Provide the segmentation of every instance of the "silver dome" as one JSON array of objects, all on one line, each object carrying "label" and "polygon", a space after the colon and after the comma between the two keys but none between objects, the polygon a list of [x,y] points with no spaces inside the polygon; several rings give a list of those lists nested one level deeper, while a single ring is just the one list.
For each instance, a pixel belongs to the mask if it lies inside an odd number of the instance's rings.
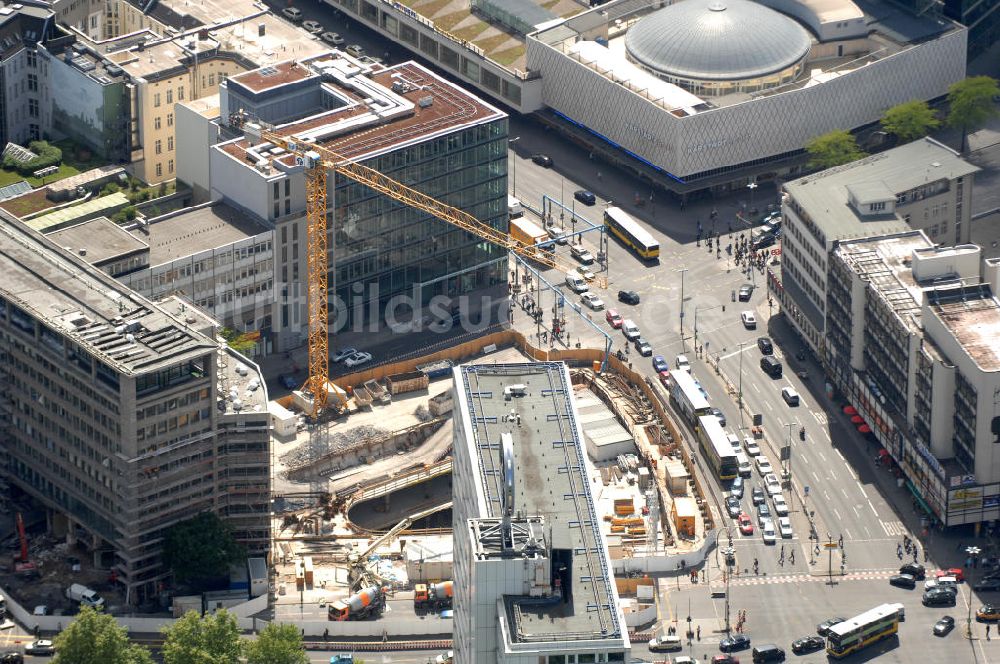
[{"label": "silver dome", "polygon": [[807,55],[811,47],[811,37],[805,29],[793,20],[760,4],[746,0],[684,0],[659,10],[643,18],[627,32],[625,43],[629,57],[656,73],[688,79],[709,81],[750,79],[773,74],[792,66]]}]

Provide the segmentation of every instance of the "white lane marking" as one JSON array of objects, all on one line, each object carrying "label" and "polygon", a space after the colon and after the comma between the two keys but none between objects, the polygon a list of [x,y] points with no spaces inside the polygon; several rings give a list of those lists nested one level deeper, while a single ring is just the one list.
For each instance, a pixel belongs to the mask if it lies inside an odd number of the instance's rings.
[{"label": "white lane marking", "polygon": [[859,489],[866,499],[868,499],[868,495],[863,486],[859,485]]},{"label": "white lane marking", "polygon": [[811,474],[814,479],[817,483],[819,482],[819,478],[816,472],[811,472]]},{"label": "white lane marking", "polygon": [[837,476],[836,475],[833,471],[834,470],[830,469],[830,475],[833,480],[837,480]]},{"label": "white lane marking", "polygon": [[826,462],[826,460],[825,456],[822,451],[820,451],[818,452],[821,459],[825,462]]},{"label": "white lane marking", "polygon": [[834,514],[838,522],[842,520],[841,516],[837,510],[838,509],[834,508],[833,511]]},{"label": "white lane marking", "polygon": [[772,411],[774,410],[770,402],[769,401],[765,401],[765,405],[768,409],[768,410]]},{"label": "white lane marking", "polygon": [[879,516],[870,499],[867,501],[871,509],[877,518]]},{"label": "white lane marking", "polygon": [[871,534],[870,530],[867,525],[863,527],[864,528],[866,536],[870,539],[871,538]]},{"label": "white lane marking", "polygon": [[805,454],[801,456],[801,460],[804,464],[808,465],[809,463],[808,458]]},{"label": "white lane marking", "polygon": [[850,497],[845,487],[842,487],[842,493],[844,494],[845,498],[850,499]]},{"label": "white lane marking", "polygon": [[830,497],[829,493],[825,490],[823,492],[825,498],[829,503]]},{"label": "white lane marking", "polygon": [[841,460],[842,461],[846,464],[846,460],[842,453],[841,453],[839,449],[834,448],[834,450]]},{"label": "white lane marking", "polygon": [[755,383],[751,383],[752,388],[757,392],[759,393],[761,392],[757,384],[754,382]]}]

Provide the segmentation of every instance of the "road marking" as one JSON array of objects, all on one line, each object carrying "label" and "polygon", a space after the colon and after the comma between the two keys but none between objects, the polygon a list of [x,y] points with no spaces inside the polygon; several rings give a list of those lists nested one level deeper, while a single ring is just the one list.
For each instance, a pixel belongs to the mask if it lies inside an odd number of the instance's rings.
[{"label": "road marking", "polygon": [[768,409],[769,410],[773,411],[773,408],[770,402],[765,401],[765,405]]},{"label": "road marking", "polygon": [[841,516],[836,508],[834,508],[833,511],[834,514],[838,522],[842,520]]},{"label": "road marking", "polygon": [[832,469],[830,469],[830,475],[833,480],[837,480],[836,474],[834,473]]},{"label": "road marking", "polygon": [[752,388],[757,392],[760,393],[760,390],[758,386],[754,381],[753,383],[751,383]]},{"label": "road marking", "polygon": [[866,499],[868,499],[868,495],[863,486],[859,485],[859,489]]},{"label": "road marking", "polygon": [[801,460],[804,464],[808,465],[809,464],[808,457],[804,455],[802,455]]},{"label": "road marking", "polygon": [[886,535],[890,537],[897,537],[902,535],[907,531],[900,521],[891,521],[887,522],[883,520],[880,522]]},{"label": "road marking", "polygon": [[844,494],[845,498],[850,499],[850,497],[845,487],[842,487],[842,493]]},{"label": "road marking", "polygon": [[811,413],[820,425],[824,425],[827,423],[827,419],[825,413],[813,411]]},{"label": "road marking", "polygon": [[848,540],[852,540],[851,535],[849,530],[845,530],[844,533],[847,537]]},{"label": "road marking", "polygon": [[834,450],[841,460],[846,464],[846,460],[842,453],[841,453],[839,449],[834,448]]},{"label": "road marking", "polygon": [[863,527],[864,528],[866,535],[869,539],[871,538],[871,534],[870,530],[867,525]]},{"label": "road marking", "polygon": [[875,515],[877,518],[879,515],[877,511],[874,507],[870,499],[867,500],[868,504]]},{"label": "road marking", "polygon": [[830,497],[829,493],[825,490],[823,492],[824,496],[828,503],[830,501]]},{"label": "road marking", "polygon": [[826,462],[826,460],[825,456],[822,451],[819,451],[819,455],[821,459],[825,462]]}]

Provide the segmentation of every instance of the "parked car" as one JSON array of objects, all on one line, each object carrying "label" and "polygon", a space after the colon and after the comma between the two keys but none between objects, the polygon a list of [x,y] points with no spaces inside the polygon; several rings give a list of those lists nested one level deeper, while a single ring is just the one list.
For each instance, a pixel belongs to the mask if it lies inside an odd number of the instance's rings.
[{"label": "parked car", "polygon": [[780,393],[784,401],[790,406],[798,406],[800,401],[797,391],[790,387],[785,386]]},{"label": "parked car", "polygon": [[330,362],[337,363],[357,353],[359,351],[352,347],[348,347],[340,350],[335,353],[330,357]]},{"label": "parked car", "polygon": [[763,355],[773,355],[773,346],[772,342],[769,337],[763,336],[758,338],[757,343],[759,349]]},{"label": "parked car", "polygon": [[945,636],[955,627],[955,619],[951,616],[944,616],[935,623],[933,629],[933,634],[936,636]]},{"label": "parked car", "polygon": [[794,654],[804,654],[825,648],[825,640],[818,636],[810,636],[812,635],[799,638],[792,642],[791,647]]},{"label": "parked car", "polygon": [[354,57],[358,58],[362,57],[365,53],[364,48],[357,44],[350,44],[345,50],[348,54]]},{"label": "parked car", "polygon": [[367,352],[357,352],[344,360],[346,366],[351,368],[356,367],[371,361],[373,356]]},{"label": "parked car", "polygon": [[550,168],[553,164],[553,160],[549,156],[542,154],[535,154],[531,156],[531,161],[537,165],[547,168]]},{"label": "parked car", "polygon": [[644,357],[651,356],[653,351],[652,346],[641,336],[634,340],[634,346],[639,354]]},{"label": "parked car", "polygon": [[52,640],[41,639],[31,642],[25,646],[25,654],[40,656],[55,655],[55,647]]},{"label": "parked car", "polygon": [[775,473],[771,472],[766,474],[763,478],[768,495],[773,497],[781,494],[781,485],[780,481]]},{"label": "parked car", "polygon": [[753,524],[751,519],[745,512],[741,512],[737,519],[740,531],[743,535],[753,535]]},{"label": "parked car", "polygon": [[837,624],[845,621],[847,619],[840,617],[835,617],[825,620],[817,625],[817,633],[819,636],[826,637],[829,633],[830,628]]},{"label": "parked car", "polygon": [[606,319],[613,329],[621,329],[624,320],[623,318],[616,309],[608,309],[606,313]]},{"label": "parked car", "polygon": [[754,486],[751,493],[752,499],[752,504],[756,506],[765,502],[765,495],[762,489],[758,486]]},{"label": "parked car", "polygon": [[724,652],[732,652],[749,648],[751,644],[751,640],[749,636],[744,634],[735,634],[722,639],[719,643],[720,650]]},{"label": "parked car", "polygon": [[756,329],[757,321],[754,312],[747,310],[741,312],[740,317],[743,324],[746,329]]},{"label": "parked car", "polygon": [[311,34],[318,34],[324,32],[324,27],[316,21],[312,20],[307,20],[302,23],[302,27]]},{"label": "parked car", "polygon": [[669,365],[665,359],[662,355],[655,355],[652,359],[652,364],[653,370],[659,374],[660,372],[664,371],[669,370]]},{"label": "parked car", "polygon": [[584,204],[590,206],[594,205],[596,202],[596,198],[595,194],[587,190],[581,190],[574,191],[574,198]]},{"label": "parked car", "polygon": [[344,44],[345,41],[344,38],[337,33],[328,31],[329,32],[323,32],[321,36],[322,40],[330,44],[338,46]]},{"label": "parked car", "polygon": [[586,292],[581,295],[581,301],[589,308],[596,311],[604,308],[604,302],[595,294],[590,292]]},{"label": "parked car", "polygon": [[754,290],[754,285],[750,284],[745,284],[740,287],[738,294],[738,298],[740,302],[749,301]]},{"label": "parked car", "polygon": [[912,590],[916,587],[916,580],[912,575],[906,574],[899,574],[889,577],[889,585]]},{"label": "parked car", "polygon": [[303,17],[303,13],[298,8],[294,7],[286,7],[281,10],[281,12],[284,16],[293,22],[297,23],[302,21]]},{"label": "parked car", "polygon": [[793,533],[791,523],[789,517],[785,516],[781,516],[778,520],[778,529],[782,538],[793,538]]},{"label": "parked car", "polygon": [[636,291],[628,290],[622,290],[618,292],[618,299],[622,302],[631,305],[638,305],[640,302],[640,296]]},{"label": "parked car", "polygon": [[286,389],[291,390],[295,389],[301,386],[301,381],[297,381],[292,375],[287,374],[279,375],[279,384]]},{"label": "parked car", "polygon": [[668,652],[682,650],[683,643],[680,637],[676,635],[662,635],[664,636],[655,637],[648,642],[648,649],[652,652]]},{"label": "parked car", "polygon": [[788,506],[783,495],[780,494],[774,495],[772,500],[775,514],[781,517],[786,517],[789,512]]},{"label": "parked car", "polygon": [[733,496],[728,496],[725,500],[726,509],[730,517],[737,518],[740,514],[741,508],[739,499]]},{"label": "parked car", "polygon": [[924,566],[918,563],[906,563],[899,568],[899,574],[908,574],[919,580],[923,580],[925,577],[925,570]]}]

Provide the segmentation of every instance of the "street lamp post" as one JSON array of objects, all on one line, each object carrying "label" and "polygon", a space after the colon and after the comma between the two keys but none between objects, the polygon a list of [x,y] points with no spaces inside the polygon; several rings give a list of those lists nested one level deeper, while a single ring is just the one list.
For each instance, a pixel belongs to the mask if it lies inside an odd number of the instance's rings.
[{"label": "street lamp post", "polygon": [[[786,476],[788,483],[788,488],[791,489],[791,462],[792,428],[795,427],[800,426],[798,422],[791,422],[784,425],[787,430],[787,446],[788,450],[787,454],[787,464],[783,464],[785,473],[782,473]],[[805,503],[803,504],[803,509],[806,510]],[[783,463],[786,460],[782,459]]]},{"label": "street lamp post", "polygon": [[698,312],[704,310],[709,310],[718,308],[723,305],[712,305],[710,306],[696,306],[695,309],[694,322],[693,329],[694,335],[693,337],[695,348],[697,348],[698,336]]},{"label": "street lamp post", "polygon": [[[513,156],[512,183],[512,195],[516,198],[516,162],[517,156],[515,151]],[[521,138],[518,136],[508,140],[509,145],[512,152],[514,152],[514,144]]]},{"label": "street lamp post", "polygon": [[[751,214],[752,214],[754,198],[754,193],[755,189],[759,186],[755,181],[751,181],[747,186],[750,191],[750,204]],[[751,225],[752,225],[752,220],[750,221]]]},{"label": "street lamp post", "polygon": [[[966,633],[967,637],[971,639],[972,635],[971,626],[972,602],[971,596],[968,605],[967,629]],[[969,558],[976,558],[981,552],[981,548],[974,546],[965,547],[965,552]]]},{"label": "street lamp post", "polygon": [[740,426],[742,429],[743,423],[742,394],[742,375],[743,353],[743,349],[747,342],[739,342],[739,359],[738,382],[738,408],[740,419]]},{"label": "street lamp post", "polygon": [[681,283],[680,306],[680,332],[683,348],[684,331],[683,333],[684,311],[684,287],[685,273],[689,270],[686,268],[676,269],[675,272],[681,272]]}]

